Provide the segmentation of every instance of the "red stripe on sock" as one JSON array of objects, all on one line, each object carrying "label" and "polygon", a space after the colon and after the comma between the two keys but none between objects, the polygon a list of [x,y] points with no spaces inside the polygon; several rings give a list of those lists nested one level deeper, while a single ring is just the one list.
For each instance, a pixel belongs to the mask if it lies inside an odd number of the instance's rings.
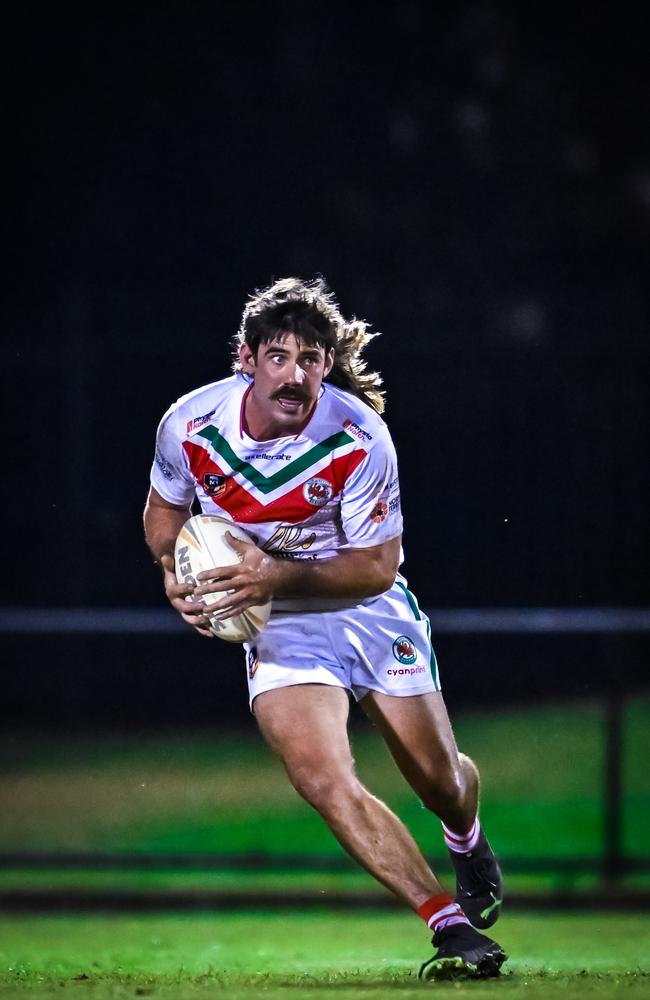
[{"label": "red stripe on sock", "polygon": [[431,897],[418,907],[416,913],[428,924],[430,919],[440,910],[447,906],[451,905],[454,901],[452,897],[445,893],[442,893]]},{"label": "red stripe on sock", "polygon": [[467,835],[459,836],[451,834],[445,831],[444,835],[446,840],[449,840],[456,844],[461,845],[469,839]]},{"label": "red stripe on sock", "polygon": [[443,831],[446,837],[455,841],[464,841],[471,838],[476,833],[476,824],[477,820],[476,817],[465,833],[460,833],[456,831],[453,831],[443,823]]}]

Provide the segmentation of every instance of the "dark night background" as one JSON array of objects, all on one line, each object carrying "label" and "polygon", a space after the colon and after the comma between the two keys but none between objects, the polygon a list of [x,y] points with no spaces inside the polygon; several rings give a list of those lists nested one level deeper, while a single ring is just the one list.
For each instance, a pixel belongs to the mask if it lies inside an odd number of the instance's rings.
[{"label": "dark night background", "polygon": [[[4,604],[19,607],[163,607],[161,583],[142,541],[141,518],[157,421],[170,402],[189,389],[227,374],[230,342],[248,293],[278,276],[324,274],[347,313],[366,317],[382,335],[369,348],[369,362],[384,373],[388,419],[399,453],[405,521],[406,576],[425,607],[638,606],[647,605],[648,239],[650,228],[650,81],[646,34],[627,6],[488,2],[450,4],[198,3],[91,8],[25,3],[4,18],[5,155],[11,176],[5,184],[4,392],[9,430]],[[247,709],[235,649],[222,647],[217,696],[213,646],[188,638],[2,637],[5,660],[4,718],[184,722]],[[499,685],[502,695],[530,690],[588,692],[593,670],[643,680],[647,645],[638,636],[614,647],[591,639],[447,639],[437,645],[452,698],[471,680],[475,695]]]}]

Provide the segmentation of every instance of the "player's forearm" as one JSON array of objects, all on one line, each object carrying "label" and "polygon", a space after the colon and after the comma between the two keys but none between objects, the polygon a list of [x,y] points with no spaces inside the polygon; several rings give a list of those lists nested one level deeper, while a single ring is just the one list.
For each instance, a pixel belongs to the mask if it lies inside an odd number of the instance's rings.
[{"label": "player's forearm", "polygon": [[344,551],[327,560],[293,561],[274,560],[274,596],[291,598],[307,596],[330,598],[364,598],[377,595],[389,589],[395,580],[399,559],[386,558],[386,552],[376,548]]},{"label": "player's forearm", "polygon": [[156,561],[160,563],[164,554],[173,556],[176,538],[182,526],[191,515],[190,510],[182,510],[157,506],[148,499],[144,512],[144,518],[145,540]]}]

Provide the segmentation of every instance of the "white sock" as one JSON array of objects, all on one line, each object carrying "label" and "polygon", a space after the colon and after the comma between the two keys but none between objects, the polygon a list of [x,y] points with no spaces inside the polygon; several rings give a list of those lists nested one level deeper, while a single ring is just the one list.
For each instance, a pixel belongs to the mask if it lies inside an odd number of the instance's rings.
[{"label": "white sock", "polygon": [[425,921],[430,929],[436,932],[446,927],[456,924],[470,924],[461,907],[448,895],[444,893],[428,898],[417,910],[418,915]]},{"label": "white sock", "polygon": [[476,846],[479,839],[481,828],[478,816],[476,816],[472,825],[466,833],[460,834],[451,830],[443,823],[442,826],[445,843],[450,850],[459,853],[470,853]]}]

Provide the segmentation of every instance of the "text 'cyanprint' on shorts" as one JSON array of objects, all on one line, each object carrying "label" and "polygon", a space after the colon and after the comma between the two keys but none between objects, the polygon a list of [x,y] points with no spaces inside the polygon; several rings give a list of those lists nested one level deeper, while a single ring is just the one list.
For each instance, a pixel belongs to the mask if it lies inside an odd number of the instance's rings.
[{"label": "text 'cyanprint' on shorts", "polygon": [[273,614],[255,644],[245,644],[250,705],[258,694],[278,688],[300,684],[324,684],[350,690],[358,702],[371,690],[394,696],[409,696],[440,690],[437,662],[431,645],[430,624],[399,574],[393,587],[385,593],[345,609],[329,611]]}]

